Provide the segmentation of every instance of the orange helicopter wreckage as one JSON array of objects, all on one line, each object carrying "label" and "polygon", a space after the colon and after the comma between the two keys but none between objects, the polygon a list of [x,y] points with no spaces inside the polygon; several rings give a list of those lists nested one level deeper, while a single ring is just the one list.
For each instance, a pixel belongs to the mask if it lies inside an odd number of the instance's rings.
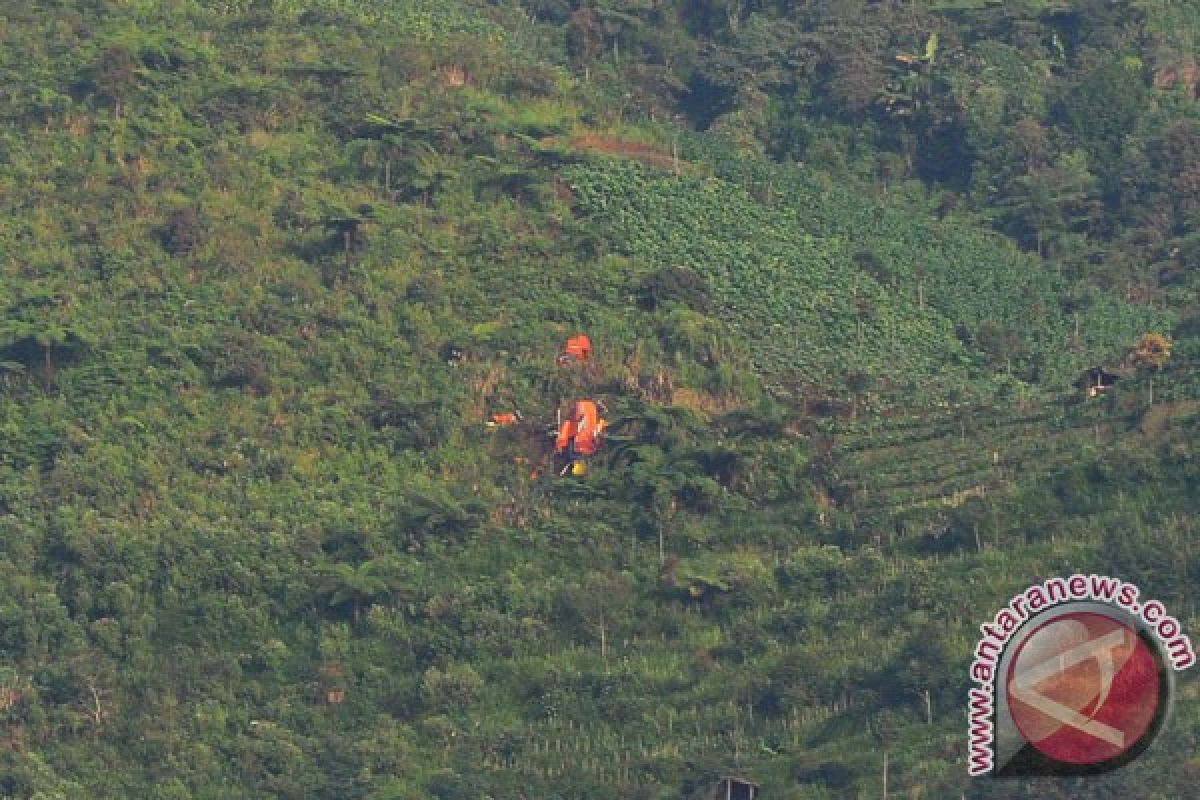
[{"label": "orange helicopter wreckage", "polygon": [[[569,470],[573,475],[581,476],[587,473],[587,458],[593,455],[600,449],[607,422],[600,414],[606,410],[603,403],[588,399],[579,399],[572,404],[570,412],[564,420],[561,416],[553,434],[556,438],[552,456],[565,459],[566,463],[558,474],[565,475]],[[561,366],[589,362],[592,354],[592,344],[587,334],[578,334],[567,339],[555,362]],[[516,425],[524,420],[519,410],[492,414],[486,424],[490,427],[504,427]],[[540,467],[533,470],[531,477],[535,478],[542,472]]]},{"label": "orange helicopter wreckage", "polygon": [[564,474],[569,468],[573,475],[586,475],[587,468],[585,458],[595,454],[601,444],[601,438],[608,422],[599,416],[601,405],[591,400],[580,400],[575,402],[567,419],[560,423],[555,445],[555,455],[566,455],[570,462],[562,469]]}]

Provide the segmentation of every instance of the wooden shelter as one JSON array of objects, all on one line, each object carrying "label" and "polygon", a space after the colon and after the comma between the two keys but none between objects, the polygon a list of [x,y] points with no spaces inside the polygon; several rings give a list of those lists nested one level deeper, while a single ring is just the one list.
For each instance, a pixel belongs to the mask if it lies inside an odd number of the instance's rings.
[{"label": "wooden shelter", "polygon": [[1075,382],[1075,386],[1089,398],[1096,397],[1111,388],[1123,375],[1119,372],[1113,372],[1098,366],[1093,366],[1083,372]]},{"label": "wooden shelter", "polygon": [[726,776],[721,778],[716,784],[697,796],[696,800],[760,800],[760,785],[739,777]]}]

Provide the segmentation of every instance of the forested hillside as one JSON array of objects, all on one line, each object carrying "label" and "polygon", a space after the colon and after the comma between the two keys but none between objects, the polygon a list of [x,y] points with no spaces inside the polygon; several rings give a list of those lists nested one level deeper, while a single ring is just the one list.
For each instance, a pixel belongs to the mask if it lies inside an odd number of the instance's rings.
[{"label": "forested hillside", "polygon": [[[764,798],[1191,797],[1200,774],[1200,690],[1185,672],[1167,730],[1143,758],[1111,776],[1050,783],[968,781],[965,762],[967,668],[979,628],[1015,592],[1053,575],[1095,571],[1136,582],[1196,633],[1200,314],[1200,4],[1195,0],[960,2],[770,2],[754,0],[59,0],[0,8],[0,798],[56,798],[683,798],[732,773],[760,782]],[[610,434],[584,475],[563,474],[551,457],[557,416],[585,396],[603,402]],[[1113,389],[1089,400],[1072,384],[1093,365],[1121,374]],[[585,330],[596,347],[589,364],[556,364],[564,339]],[[488,427],[491,415],[517,411],[517,425]]]}]

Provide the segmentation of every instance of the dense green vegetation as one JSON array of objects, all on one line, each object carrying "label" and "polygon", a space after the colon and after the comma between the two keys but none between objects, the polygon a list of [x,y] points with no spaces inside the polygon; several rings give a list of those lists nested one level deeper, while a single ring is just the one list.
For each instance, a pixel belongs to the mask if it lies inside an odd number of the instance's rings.
[{"label": "dense green vegetation", "polygon": [[[770,373],[796,373],[808,382],[818,384],[842,373],[864,375],[882,386],[913,391],[932,382],[967,395],[980,386],[992,393],[1006,379],[1061,388],[1079,371],[1080,353],[1117,354],[1142,331],[1169,325],[1169,313],[1103,299],[1077,314],[1080,336],[1074,340],[1071,321],[1060,305],[1066,293],[1063,279],[998,235],[917,215],[900,198],[881,208],[836,185],[794,174],[686,178],[654,174],[625,165],[583,167],[566,172],[584,210],[608,232],[613,242],[640,260],[662,265],[685,264],[704,274],[734,328],[751,342],[759,368]],[[769,204],[754,200],[751,191],[770,196]]]},{"label": "dense green vegetation", "polygon": [[[1197,2],[566,2],[62,0],[0,11],[0,798],[676,798],[733,772],[761,781],[767,798],[880,797],[908,797],[1189,797],[1197,780],[1200,695],[1185,674],[1167,733],[1139,763],[1093,782],[991,784],[965,779],[965,671],[978,626],[1015,592],[1050,575],[1095,570],[1137,582],[1195,631],[1200,329],[1200,119],[1195,58],[1200,12]],[[613,435],[585,478],[558,477],[547,462],[555,413],[585,393],[607,402]],[[1175,340],[1166,366],[1132,369],[1105,398],[1077,403],[1071,381],[1092,363],[1115,367],[1150,329]],[[564,337],[588,330],[597,356],[582,369],[554,365]],[[520,426],[488,430],[488,414],[522,410]]]}]

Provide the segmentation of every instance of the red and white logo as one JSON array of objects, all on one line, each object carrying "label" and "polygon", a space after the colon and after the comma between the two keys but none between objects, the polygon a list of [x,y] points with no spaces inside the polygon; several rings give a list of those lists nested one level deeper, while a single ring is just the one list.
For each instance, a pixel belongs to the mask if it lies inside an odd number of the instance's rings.
[{"label": "red and white logo", "polygon": [[983,625],[969,670],[974,686],[968,692],[967,774],[977,777],[1070,776],[1094,775],[1116,769],[1142,755],[1166,724],[1176,673],[1192,667],[1198,661],[1190,639],[1160,601],[1145,599],[1136,585],[1111,576],[1075,574],[1068,577],[1054,577],[1025,588]]},{"label": "red and white logo", "polygon": [[1011,661],[1004,684],[1011,719],[1024,739],[1050,761],[1064,765],[1099,765],[1116,761],[1142,743],[1162,712],[1163,690],[1160,660],[1134,628],[1106,614],[1079,611],[1065,613],[1039,626],[1020,644]]}]

